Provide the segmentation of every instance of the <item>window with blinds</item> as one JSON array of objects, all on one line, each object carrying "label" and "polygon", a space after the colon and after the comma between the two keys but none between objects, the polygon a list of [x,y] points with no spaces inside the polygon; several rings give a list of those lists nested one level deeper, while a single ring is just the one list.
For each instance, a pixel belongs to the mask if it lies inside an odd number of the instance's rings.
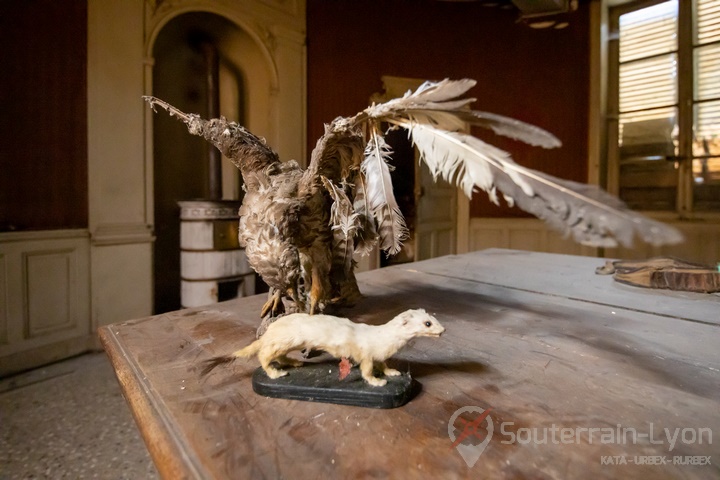
[{"label": "window with blinds", "polygon": [[[677,8],[677,1],[670,1],[620,16],[620,46],[619,50],[620,104],[621,145],[634,145],[652,140],[652,132],[668,134],[667,127],[673,124],[676,118],[677,94],[677,33],[678,29]],[[668,137],[664,134],[662,140],[666,141]]]},{"label": "window with blinds", "polygon": [[[720,3],[716,0],[669,0],[647,6],[648,2],[621,9],[615,19],[618,40],[617,57],[617,103],[613,111],[618,113],[617,149],[619,194],[633,209],[682,211],[720,210]],[[683,111],[682,105],[691,105],[692,109]]]},{"label": "window with blinds", "polygon": [[697,15],[695,21],[693,49],[693,71],[695,82],[693,92],[693,102],[694,132],[692,157],[693,205],[695,211],[720,211],[720,2],[713,0],[697,0]]}]

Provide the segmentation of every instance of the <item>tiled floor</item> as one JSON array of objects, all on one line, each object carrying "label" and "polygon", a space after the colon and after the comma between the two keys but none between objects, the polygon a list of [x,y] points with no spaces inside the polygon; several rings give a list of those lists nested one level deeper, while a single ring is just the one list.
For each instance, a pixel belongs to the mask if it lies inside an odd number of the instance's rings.
[{"label": "tiled floor", "polygon": [[91,353],[22,374],[0,380],[0,479],[79,479],[86,478],[115,479],[154,479],[158,476],[123,397],[111,366],[104,353]]}]

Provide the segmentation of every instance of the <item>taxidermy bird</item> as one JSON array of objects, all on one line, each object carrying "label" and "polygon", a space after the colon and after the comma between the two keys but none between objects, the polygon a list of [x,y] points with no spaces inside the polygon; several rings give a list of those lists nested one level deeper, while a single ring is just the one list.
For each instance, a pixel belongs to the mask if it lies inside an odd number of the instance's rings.
[{"label": "taxidermy bird", "polygon": [[598,188],[564,180],[520,166],[512,160],[509,154],[464,132],[468,124],[492,129],[495,133],[547,149],[560,146],[558,139],[543,129],[509,118],[468,108],[475,99],[461,97],[476,84],[475,80],[447,80],[425,83],[415,91],[380,104],[375,104],[351,117],[339,117],[332,121],[312,152],[307,169],[303,170],[295,160],[281,162],[276,153],[260,138],[225,118],[204,120],[195,114],[186,114],[157,98],[144,97],[153,109],[158,105],[184,122],[191,133],[205,137],[240,169],[246,193],[240,211],[239,237],[250,264],[269,286],[269,297],[261,311],[261,317],[273,317],[285,312],[284,299],[293,310],[317,314],[330,304],[351,304],[360,297],[354,274],[353,254],[367,254],[377,245],[390,255],[398,253],[409,232],[393,194],[390,172],[392,152],[383,135],[390,129],[404,129],[436,180],[439,176],[462,189],[466,196],[483,189],[497,205],[499,193],[508,202],[536,216],[582,244],[601,247],[630,246],[635,236],[654,245],[677,243],[683,239],[677,230],[631,211],[622,202]]}]

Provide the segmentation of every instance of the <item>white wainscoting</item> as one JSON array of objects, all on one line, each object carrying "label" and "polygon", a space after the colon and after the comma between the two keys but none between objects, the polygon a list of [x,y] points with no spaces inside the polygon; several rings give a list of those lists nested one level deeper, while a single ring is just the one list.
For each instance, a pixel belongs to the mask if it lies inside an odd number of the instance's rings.
[{"label": "white wainscoting", "polygon": [[92,338],[89,286],[89,236],[86,230],[59,230],[57,231],[17,232],[0,234],[0,298],[2,302],[0,309],[0,375],[33,367],[87,350]]},{"label": "white wainscoting", "polygon": [[685,238],[684,242],[676,245],[657,247],[645,244],[641,244],[632,249],[623,248],[607,249],[605,256],[615,258],[626,258],[630,259],[649,258],[655,256],[673,256],[684,260],[714,265],[720,262],[720,222],[708,220],[704,221],[666,221],[682,232]]},{"label": "white wainscoting", "polygon": [[720,223],[709,221],[702,222],[670,221],[665,222],[678,228],[685,235],[685,242],[676,245],[657,247],[639,242],[632,248],[605,249],[604,253],[597,249],[583,246],[548,229],[542,221],[532,218],[527,219],[497,218],[472,218],[470,222],[469,241],[469,250],[480,250],[488,248],[502,248],[554,253],[626,259],[641,259],[659,256],[672,256],[691,261],[713,265],[720,261]]},{"label": "white wainscoting", "polygon": [[[638,242],[634,248],[600,249],[583,246],[547,228],[543,221],[533,218],[472,218],[469,223],[467,245],[467,251],[474,251],[492,248],[499,248],[574,255],[626,259],[645,259],[657,256],[673,256],[681,259],[713,265],[720,262],[720,222],[699,222],[669,221],[665,222],[678,228],[685,236],[685,241],[679,245],[656,247]],[[375,252],[369,256],[363,257],[355,256],[358,263],[357,271],[365,271],[379,268],[379,254]],[[459,254],[465,252],[458,247]]]},{"label": "white wainscoting", "polygon": [[585,247],[546,228],[544,222],[533,218],[472,218],[470,221],[469,238],[469,247],[471,251],[489,248],[501,248],[531,251],[590,256],[596,256],[597,252],[595,248]]}]

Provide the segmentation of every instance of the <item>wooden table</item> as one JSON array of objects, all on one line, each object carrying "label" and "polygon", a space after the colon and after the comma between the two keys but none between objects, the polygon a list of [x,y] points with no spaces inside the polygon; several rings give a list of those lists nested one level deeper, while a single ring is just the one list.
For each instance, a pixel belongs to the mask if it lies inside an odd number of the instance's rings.
[{"label": "wooden table", "polygon": [[[639,289],[593,273],[601,259],[494,249],[378,270],[358,275],[365,300],[343,314],[359,321],[382,323],[404,309],[422,307],[435,314],[447,331],[440,339],[422,338],[398,354],[390,364],[408,371],[423,385],[420,394],[402,408],[383,410],[266,398],[252,392],[251,377],[258,361],[240,360],[199,379],[198,364],[209,357],[230,352],[252,341],[264,295],[120,323],[102,328],[99,333],[143,436],[160,473],[167,479],[195,478],[720,478],[720,296]],[[477,463],[470,467],[450,441],[448,423],[455,416],[453,436],[474,433],[470,424],[479,423],[478,435],[466,435],[463,444],[480,445],[492,421],[493,433]],[[705,462],[711,465],[680,465],[673,462]],[[472,407],[459,416],[453,414],[463,407]],[[489,417],[477,422],[488,408]]]}]

